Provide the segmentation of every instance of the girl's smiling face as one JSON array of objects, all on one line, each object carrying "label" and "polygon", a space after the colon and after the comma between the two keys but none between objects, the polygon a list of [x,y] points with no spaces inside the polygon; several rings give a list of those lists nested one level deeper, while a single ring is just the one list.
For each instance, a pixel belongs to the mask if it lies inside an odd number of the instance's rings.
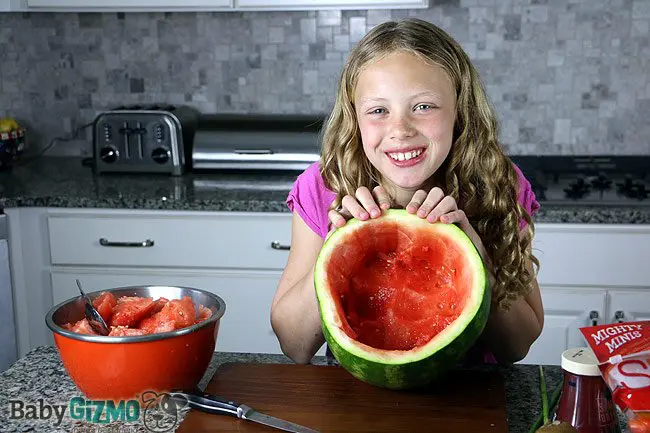
[{"label": "girl's smiling face", "polygon": [[452,145],[456,108],[455,90],[451,80],[440,66],[428,63],[410,52],[397,51],[369,64],[360,73],[354,94],[355,109],[358,120],[364,152],[369,160],[381,173],[383,182],[387,187],[405,192],[413,192],[419,188],[430,187],[426,184],[446,158]]}]

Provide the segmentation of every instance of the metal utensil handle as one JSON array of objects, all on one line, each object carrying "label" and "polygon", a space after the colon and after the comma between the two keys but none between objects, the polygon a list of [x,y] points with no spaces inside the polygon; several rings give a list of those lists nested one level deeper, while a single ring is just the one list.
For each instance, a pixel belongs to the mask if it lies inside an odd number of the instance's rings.
[{"label": "metal utensil handle", "polygon": [[104,320],[97,310],[94,307],[91,300],[83,290],[79,278],[75,279],[75,280],[79,290],[81,294],[85,301],[84,311],[85,317],[92,329],[96,332],[101,335],[108,335],[110,331]]},{"label": "metal utensil handle", "polygon": [[280,250],[290,250],[290,246],[288,245],[283,245],[278,241],[273,241],[271,242],[271,246],[273,249]]},{"label": "metal utensil handle", "polygon": [[216,414],[221,414],[233,416],[238,418],[242,417],[244,412],[236,402],[226,400],[217,396],[208,394],[186,393],[173,393],[170,397],[175,398],[181,397],[186,399],[190,407],[207,413]]},{"label": "metal utensil handle", "polygon": [[83,290],[80,282],[79,279],[76,279],[76,285],[77,285],[79,290],[83,297],[87,302],[87,304],[92,304],[91,300],[90,299]]},{"label": "metal utensil handle", "polygon": [[140,242],[128,242],[110,241],[105,238],[100,238],[99,241],[100,245],[108,247],[154,247],[154,241],[150,239]]}]

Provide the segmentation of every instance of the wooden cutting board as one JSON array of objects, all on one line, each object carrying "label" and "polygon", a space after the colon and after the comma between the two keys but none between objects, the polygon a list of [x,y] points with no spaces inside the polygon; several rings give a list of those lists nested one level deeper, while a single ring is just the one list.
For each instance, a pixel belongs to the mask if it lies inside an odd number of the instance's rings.
[{"label": "wooden cutting board", "polygon": [[[504,383],[500,373],[468,370],[452,373],[434,388],[416,391],[394,391],[371,386],[356,379],[341,367],[287,364],[247,364],[234,363],[221,365],[207,387],[206,391],[251,407],[261,412],[323,432],[359,433],[404,432],[495,433],[508,432]],[[179,427],[177,433],[240,432],[278,432],[282,431],[225,415],[211,415],[191,409]]]}]

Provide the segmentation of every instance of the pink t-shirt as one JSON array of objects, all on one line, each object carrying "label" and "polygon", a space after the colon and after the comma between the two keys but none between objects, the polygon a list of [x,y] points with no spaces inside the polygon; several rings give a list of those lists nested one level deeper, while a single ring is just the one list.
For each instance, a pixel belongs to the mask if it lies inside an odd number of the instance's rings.
[{"label": "pink t-shirt", "polygon": [[[296,212],[311,229],[325,240],[329,231],[329,222],[328,213],[329,207],[335,198],[335,194],[325,186],[324,182],[319,170],[319,163],[315,162],[299,175],[292,188],[287,198],[287,205],[292,212]],[[518,201],[531,216],[539,209],[540,205],[537,200],[529,182],[518,167],[513,165],[518,175],[519,184]],[[481,362],[491,364],[496,363],[495,357],[488,351],[481,347],[480,343],[471,349],[465,358],[465,362],[472,364]],[[520,223],[520,228],[524,228],[526,223],[523,219]],[[327,354],[331,355],[328,347]]]}]

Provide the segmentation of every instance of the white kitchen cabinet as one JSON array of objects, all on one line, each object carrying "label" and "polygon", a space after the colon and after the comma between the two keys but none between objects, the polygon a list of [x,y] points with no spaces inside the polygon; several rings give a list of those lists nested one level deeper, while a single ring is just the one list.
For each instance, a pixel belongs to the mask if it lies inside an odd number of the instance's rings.
[{"label": "white kitchen cabinet", "polygon": [[650,320],[650,286],[640,287],[634,290],[627,290],[623,288],[614,286],[606,288],[576,287],[571,288],[551,287],[541,286],[541,291],[545,314],[545,323],[542,333],[530,349],[529,354],[519,363],[528,364],[542,364],[559,365],[561,361],[560,355],[564,350],[575,347],[587,346],[582,334],[578,328],[596,325],[633,321]]},{"label": "white kitchen cabinet", "polygon": [[0,0],[0,12],[27,11],[26,0]]},{"label": "white kitchen cabinet", "polygon": [[[54,304],[78,295],[74,279],[79,278],[88,290],[143,284],[182,285],[207,289],[219,295],[226,301],[226,313],[220,333],[218,350],[263,353],[282,353],[270,326],[270,310],[271,300],[288,256],[291,228],[291,213],[273,213],[153,211],[78,209],[19,208],[5,210],[9,217],[11,265],[14,289],[19,351],[21,356],[34,347],[53,343],[52,336],[43,319]],[[142,246],[148,240],[152,241],[152,246]],[[101,239],[109,239],[103,246]]]},{"label": "white kitchen cabinet", "polygon": [[235,0],[235,8],[242,10],[252,9],[257,10],[303,10],[326,9],[386,9],[409,8],[427,8],[429,5],[429,0]]},{"label": "white kitchen cabinet", "polygon": [[532,345],[528,354],[520,363],[527,364],[551,364],[555,365],[561,363],[561,353],[568,348],[586,345],[578,328],[598,323],[602,323],[606,314],[607,304],[607,291],[603,289],[569,288],[559,288],[541,287],[542,299],[545,311],[545,321],[543,330],[536,342]]},{"label": "white kitchen cabinet", "polygon": [[0,0],[0,11],[33,11],[54,12],[58,11],[79,12],[92,11],[99,12],[122,11],[127,12],[150,11],[154,12],[167,11],[217,11],[221,12],[244,11],[280,11],[303,10],[346,9],[401,9],[410,8],[414,9],[427,8],[430,0],[284,0],[150,0]]},{"label": "white kitchen cabinet", "polygon": [[168,10],[173,9],[187,10],[194,9],[225,9],[232,8],[233,4],[232,0],[185,0],[181,1],[177,0],[26,0],[26,7],[30,9],[46,8],[79,9],[120,9],[124,10],[143,9],[153,10],[160,9]]},{"label": "white kitchen cabinet", "polygon": [[650,227],[646,225],[626,225],[538,224],[533,247],[540,264],[538,277],[545,313],[545,323],[542,333],[521,363],[560,365],[562,352],[570,347],[587,346],[578,328],[592,325],[616,322],[616,312],[622,312],[626,320],[640,320],[650,317],[650,267],[643,263],[644,258],[650,257]]},{"label": "white kitchen cabinet", "polygon": [[650,225],[600,224],[537,224],[533,247],[534,252],[540,261],[541,265],[538,277],[540,285],[549,286],[571,286],[613,288],[634,287],[650,287],[650,267],[647,262],[650,255]]},{"label": "white kitchen cabinet", "polygon": [[611,290],[609,296],[609,300],[608,323],[639,321],[650,321],[650,290],[643,291],[637,290]]}]

